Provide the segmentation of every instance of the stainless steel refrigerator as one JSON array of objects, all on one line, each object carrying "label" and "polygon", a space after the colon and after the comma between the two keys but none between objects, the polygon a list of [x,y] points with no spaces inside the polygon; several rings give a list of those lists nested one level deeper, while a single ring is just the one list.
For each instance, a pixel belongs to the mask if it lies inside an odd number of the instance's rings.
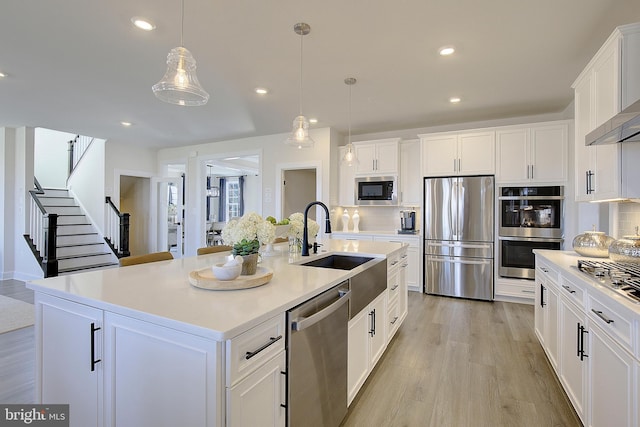
[{"label": "stainless steel refrigerator", "polygon": [[493,270],[494,256],[494,203],[495,185],[493,176],[475,176],[471,177],[424,178],[424,217],[423,226],[425,235],[424,250],[424,267],[425,293],[483,300],[493,300],[494,290]]}]

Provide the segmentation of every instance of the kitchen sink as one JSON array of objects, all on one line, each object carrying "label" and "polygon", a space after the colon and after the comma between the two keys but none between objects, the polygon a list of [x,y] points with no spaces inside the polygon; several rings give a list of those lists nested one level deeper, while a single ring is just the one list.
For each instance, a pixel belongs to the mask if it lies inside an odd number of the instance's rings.
[{"label": "kitchen sink", "polygon": [[342,255],[331,255],[317,259],[302,264],[300,265],[307,266],[328,268],[346,270],[351,270],[373,259],[370,257],[366,257]]}]

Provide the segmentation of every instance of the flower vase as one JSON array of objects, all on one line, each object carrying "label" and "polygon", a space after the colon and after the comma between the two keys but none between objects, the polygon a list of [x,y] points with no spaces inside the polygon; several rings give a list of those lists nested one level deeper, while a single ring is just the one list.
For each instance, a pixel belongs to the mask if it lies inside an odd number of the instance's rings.
[{"label": "flower vase", "polygon": [[359,233],[359,223],[360,217],[357,209],[356,209],[352,217],[353,227],[353,232]]},{"label": "flower vase", "polygon": [[258,253],[246,255],[242,255],[243,261],[241,275],[252,275],[256,273],[258,261]]},{"label": "flower vase", "polygon": [[343,232],[348,232],[348,226],[350,217],[349,216],[347,209],[344,209],[344,211],[342,217]]},{"label": "flower vase", "polygon": [[302,249],[302,241],[300,238],[294,237],[289,237],[289,253],[292,254],[300,254]]}]

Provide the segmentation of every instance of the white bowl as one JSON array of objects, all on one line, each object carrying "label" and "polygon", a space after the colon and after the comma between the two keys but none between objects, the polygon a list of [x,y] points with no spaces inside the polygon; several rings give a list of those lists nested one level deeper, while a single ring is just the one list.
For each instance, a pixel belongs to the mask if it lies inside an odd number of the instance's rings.
[{"label": "white bowl", "polygon": [[224,281],[236,279],[240,274],[242,270],[242,264],[238,264],[230,266],[224,266],[224,264],[214,264],[211,268],[214,275],[216,279]]}]

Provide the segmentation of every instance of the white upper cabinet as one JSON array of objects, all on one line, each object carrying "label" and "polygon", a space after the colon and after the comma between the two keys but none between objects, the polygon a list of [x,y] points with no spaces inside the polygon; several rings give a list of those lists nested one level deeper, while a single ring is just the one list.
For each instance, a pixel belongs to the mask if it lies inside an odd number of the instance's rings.
[{"label": "white upper cabinet", "polygon": [[528,126],[517,126],[496,129],[497,159],[496,173],[498,182],[521,183],[548,183],[563,182],[567,180],[568,163],[567,159],[568,147],[568,122],[564,121]]},{"label": "white upper cabinet", "polygon": [[420,172],[420,140],[415,140],[406,140],[400,142],[400,184],[399,182],[400,191],[399,204],[403,206],[421,206],[423,181]]},{"label": "white upper cabinet", "polygon": [[474,132],[462,132],[419,135],[422,146],[422,168],[423,176],[475,175],[495,174],[495,134],[494,130]]},{"label": "white upper cabinet", "polygon": [[590,146],[585,146],[585,136],[626,107],[640,98],[640,82],[637,77],[640,73],[640,24],[632,24],[619,27],[614,31],[573,84],[575,113],[575,192],[577,201],[585,201],[640,197],[640,187],[636,184],[640,176],[640,169],[635,166],[640,159],[640,143],[630,143]]},{"label": "white upper cabinet", "polygon": [[357,160],[355,174],[356,176],[387,175],[398,175],[398,160],[399,138],[381,140],[353,142],[355,149],[355,153]]}]

